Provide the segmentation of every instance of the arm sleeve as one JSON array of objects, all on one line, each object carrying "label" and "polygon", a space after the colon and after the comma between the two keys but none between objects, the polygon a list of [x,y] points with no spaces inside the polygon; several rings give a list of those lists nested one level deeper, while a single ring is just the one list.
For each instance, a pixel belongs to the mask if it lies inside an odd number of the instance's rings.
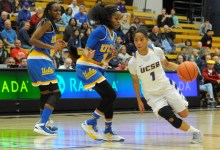
[{"label": "arm sleeve", "polygon": [[86,47],[88,47],[92,49],[95,47],[95,46],[100,40],[105,38],[106,34],[106,29],[102,26],[97,28],[91,33],[91,34],[88,39],[87,44],[86,42]]}]

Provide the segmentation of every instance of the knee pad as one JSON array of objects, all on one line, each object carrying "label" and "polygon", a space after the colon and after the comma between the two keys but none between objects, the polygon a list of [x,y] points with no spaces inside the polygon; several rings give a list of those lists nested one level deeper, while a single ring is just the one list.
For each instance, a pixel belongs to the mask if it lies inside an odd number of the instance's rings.
[{"label": "knee pad", "polygon": [[50,93],[46,94],[41,94],[40,97],[40,109],[44,109],[44,106],[46,102],[50,95]]},{"label": "knee pad", "polygon": [[46,102],[46,104],[48,104],[54,107],[55,108],[57,102],[60,98],[61,96],[61,92],[59,91],[60,92],[56,92],[50,93],[50,95]]},{"label": "knee pad", "polygon": [[182,120],[180,118],[176,117],[176,116],[173,112],[171,107],[170,106],[166,106],[162,108],[161,108],[158,113],[160,116],[167,120],[170,124],[176,128],[180,128],[181,124],[182,124]]}]

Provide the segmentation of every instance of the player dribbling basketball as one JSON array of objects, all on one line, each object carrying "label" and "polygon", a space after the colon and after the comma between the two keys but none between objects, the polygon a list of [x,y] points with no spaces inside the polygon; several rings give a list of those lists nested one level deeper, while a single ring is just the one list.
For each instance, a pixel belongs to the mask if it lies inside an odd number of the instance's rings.
[{"label": "player dribbling basketball", "polygon": [[128,65],[130,74],[131,72],[133,84],[137,99],[139,109],[142,114],[144,110],[144,106],[140,96],[140,91],[139,78],[141,82],[144,98],[146,99],[149,106],[150,106],[157,117],[161,116],[165,119],[172,125],[176,128],[181,130],[192,134],[193,136],[191,143],[200,143],[202,140],[203,134],[197,129],[191,126],[181,119],[176,116],[174,112],[178,114],[179,116],[183,118],[187,117],[188,113],[188,103],[185,98],[181,93],[173,81],[166,77],[163,67],[170,70],[178,70],[178,65],[173,63],[166,60],[162,49],[155,47],[152,49],[148,48],[147,44],[148,42],[148,34],[145,28],[141,28],[137,29],[134,35],[134,41],[137,51],[134,55],[130,60]]}]

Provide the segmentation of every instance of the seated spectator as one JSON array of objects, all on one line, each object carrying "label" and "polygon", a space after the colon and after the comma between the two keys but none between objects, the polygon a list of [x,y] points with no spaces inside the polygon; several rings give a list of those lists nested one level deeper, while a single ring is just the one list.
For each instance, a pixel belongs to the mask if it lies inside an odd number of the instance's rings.
[{"label": "seated spectator", "polygon": [[89,28],[89,24],[87,22],[83,22],[80,28],[80,31],[82,35],[81,35],[82,37],[85,32],[85,30]]},{"label": "seated spectator", "polygon": [[2,31],[1,36],[5,46],[9,48],[12,48],[16,46],[14,45],[16,38],[17,40],[17,35],[15,30],[13,30],[11,26],[11,22],[10,20],[6,20],[5,23],[5,29]]},{"label": "seated spectator", "polygon": [[169,18],[171,17],[166,14],[166,9],[164,8],[163,7],[162,12],[159,16],[158,14],[157,20],[157,24],[159,28],[162,27],[164,27],[164,25],[168,25],[170,27],[174,26],[173,25],[172,18]]},{"label": "seated spectator", "polygon": [[0,12],[3,12],[4,11],[10,14],[11,13],[12,13],[13,8],[12,7],[12,3],[8,0],[1,0],[0,3]]},{"label": "seated spectator", "polygon": [[134,22],[130,25],[133,26],[137,29],[138,28],[142,25],[143,25],[143,24],[140,19],[140,18],[136,16],[134,19]]},{"label": "seated spectator", "polygon": [[215,62],[214,69],[216,70],[219,75],[220,75],[220,57],[219,56],[215,56],[212,58]]},{"label": "seated spectator", "polygon": [[179,54],[183,56],[186,62],[187,61],[188,61],[190,54],[187,50],[186,47],[181,47],[181,50]]},{"label": "seated spectator", "polygon": [[66,58],[64,61],[64,65],[59,66],[58,70],[59,69],[73,69],[72,66],[72,59],[70,58]]},{"label": "seated spectator", "polygon": [[120,22],[122,33],[123,31],[124,35],[126,35],[128,31],[129,30],[131,25],[130,24],[130,17],[131,17],[130,13],[124,13],[122,18]]},{"label": "seated spectator", "polygon": [[21,24],[22,26],[23,21],[30,21],[31,16],[31,12],[27,9],[29,9],[29,3],[28,2],[24,2],[23,7],[18,13],[17,21],[16,22],[19,27],[20,27]]},{"label": "seated spectator", "polygon": [[10,56],[15,58],[16,62],[16,65],[19,65],[20,63],[22,58],[27,58],[27,54],[28,55],[26,51],[25,50],[21,48],[21,44],[20,40],[16,40],[15,43],[15,48],[12,49],[10,55]]},{"label": "seated spectator", "polygon": [[15,59],[12,57],[8,57],[5,62],[5,64],[9,65],[7,66],[15,65]]},{"label": "seated spectator", "polygon": [[122,0],[117,0],[117,7],[121,13],[126,13],[127,11],[125,5],[120,1]]},{"label": "seated spectator", "polygon": [[126,39],[124,34],[121,28],[121,27],[120,25],[118,29],[114,29],[114,31],[117,35],[117,37],[121,37],[121,38],[124,44],[125,39]]},{"label": "seated spectator", "polygon": [[180,64],[184,62],[185,60],[184,56],[180,54],[177,56],[176,64]]},{"label": "seated spectator", "polygon": [[175,38],[175,33],[171,31],[173,30],[167,25],[165,25],[164,28],[164,32],[163,32],[167,38],[170,38],[173,42]]},{"label": "seated spectator", "polygon": [[61,18],[64,25],[68,25],[70,18],[71,20],[72,14],[72,10],[69,6],[68,9],[67,7],[65,13],[63,13]]},{"label": "seated spectator", "polygon": [[115,70],[122,71],[122,70],[127,71],[128,69],[128,61],[125,61],[121,60],[118,66],[118,67],[115,68]]},{"label": "seated spectator", "polygon": [[88,39],[88,38],[92,31],[91,32],[91,28],[87,28],[84,32],[83,37],[81,39],[81,44],[82,48],[85,48],[86,47],[86,43]]},{"label": "seated spectator", "polygon": [[126,46],[124,45],[122,45],[120,49],[120,52],[118,53],[118,57],[121,61],[125,62],[129,60],[131,57],[126,51]]},{"label": "seated spectator", "polygon": [[72,0],[72,2],[69,6],[68,4],[68,7],[72,8],[72,17],[74,17],[76,13],[80,12],[79,11],[79,7],[77,5],[77,0]]},{"label": "seated spectator", "polygon": [[[62,56],[61,51],[57,51],[53,54],[52,59],[52,61],[55,68],[58,69],[60,65],[63,65],[64,63],[64,58],[62,58]],[[67,51],[68,54],[68,49],[65,49]],[[64,49],[62,50],[63,52],[64,50]]]},{"label": "seated spectator", "polygon": [[2,40],[0,40],[0,64],[4,64],[6,59],[7,59],[9,55],[7,50],[4,49],[4,45]]},{"label": "seated spectator", "polygon": [[162,33],[161,36],[161,38],[154,43],[154,45],[163,49],[165,53],[175,53],[176,47],[174,44],[174,43],[171,39],[166,37],[165,34]]},{"label": "seated spectator", "polygon": [[199,35],[204,36],[207,32],[207,30],[212,30],[212,25],[207,18],[204,23],[201,24],[200,29]]},{"label": "seated spectator", "polygon": [[202,73],[203,69],[207,67],[207,61],[211,60],[211,55],[207,54],[209,55],[206,55],[204,61],[202,58],[199,64],[198,65],[199,68]]},{"label": "seated spectator", "polygon": [[78,28],[77,26],[77,22],[75,18],[71,18],[69,21],[69,24],[67,25],[63,34],[64,34],[63,40],[66,42],[68,42],[68,41],[72,35],[73,31]]},{"label": "seated spectator", "polygon": [[217,48],[215,48],[214,56],[219,56],[220,58],[220,50]]},{"label": "seated spectator", "polygon": [[161,39],[161,32],[160,34],[158,26],[154,26],[151,33],[149,34],[149,38],[153,43],[160,39]]},{"label": "seated spectator", "polygon": [[174,28],[175,27],[177,27],[179,23],[178,16],[177,18],[175,9],[171,9],[171,15]]},{"label": "seated spectator", "polygon": [[23,68],[27,68],[27,58],[22,58],[20,59],[20,63],[18,67],[18,68],[22,69]]},{"label": "seated spectator", "polygon": [[22,9],[23,5],[20,0],[14,0],[12,3],[12,11],[11,15],[14,16],[18,16],[18,12]]},{"label": "seated spectator", "polygon": [[192,55],[194,58],[195,63],[198,65],[200,63],[201,59],[199,56],[198,51],[197,49],[193,49],[192,51]]},{"label": "seated spectator", "polygon": [[200,58],[203,57],[205,49],[206,48],[202,47],[202,42],[200,41],[198,42],[197,43],[197,47],[195,48],[199,51],[198,52]]},{"label": "seated spectator", "polygon": [[28,31],[30,28],[30,23],[28,22],[24,22],[24,26],[19,30],[18,34],[18,38],[21,42],[21,47],[25,49],[31,49],[32,46],[29,44],[30,37],[28,33]]},{"label": "seated spectator", "polygon": [[81,47],[81,43],[80,30],[79,29],[75,29],[73,32],[73,33],[68,42],[68,46],[67,47],[69,48],[74,47],[78,48]]},{"label": "seated spectator", "polygon": [[8,13],[6,11],[2,11],[4,12],[1,12],[0,25],[0,34],[2,31],[3,30],[5,29],[5,22],[8,18]]},{"label": "seated spectator", "polygon": [[118,52],[115,46],[113,46],[112,49],[112,54],[113,58],[110,60],[109,64],[109,68],[114,69],[117,67],[118,67],[119,63],[120,63],[120,59],[118,57]]},{"label": "seated spectator", "polygon": [[77,20],[77,26],[80,28],[82,24],[82,23],[86,22],[89,23],[89,20],[87,14],[85,14],[85,6],[84,5],[80,5],[79,10],[79,12],[75,14],[74,18]]},{"label": "seated spectator", "polygon": [[41,7],[37,7],[39,8],[36,8],[36,13],[31,16],[30,21],[30,32],[28,33],[32,34],[36,29],[37,25],[40,21],[43,15],[43,9]]},{"label": "seated spectator", "polygon": [[208,29],[205,35],[202,37],[201,42],[202,42],[202,46],[211,48],[212,46],[212,36],[211,31],[213,31]]},{"label": "seated spectator", "polygon": [[120,49],[123,43],[123,41],[119,35],[116,39],[115,43],[116,49],[119,53],[120,51]]},{"label": "seated spectator", "polygon": [[133,55],[133,54],[136,50],[136,48],[134,44],[134,36],[133,38],[134,34],[134,33],[136,29],[137,28],[133,26],[132,25],[126,35],[126,43],[125,41],[126,45],[127,52],[129,55]]},{"label": "seated spectator", "polygon": [[189,39],[188,38],[185,42],[185,47],[188,53],[188,54],[192,54],[193,47],[192,46],[192,41]]}]

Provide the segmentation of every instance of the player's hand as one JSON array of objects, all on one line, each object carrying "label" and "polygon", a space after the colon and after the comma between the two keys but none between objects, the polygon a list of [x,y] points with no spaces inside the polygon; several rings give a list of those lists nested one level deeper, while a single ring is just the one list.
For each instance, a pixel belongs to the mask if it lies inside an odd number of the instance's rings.
[{"label": "player's hand", "polygon": [[220,80],[217,80],[217,83],[220,84]]},{"label": "player's hand", "polygon": [[91,59],[93,58],[95,54],[95,50],[84,50],[83,54],[84,56],[85,57]]},{"label": "player's hand", "polygon": [[55,50],[57,50],[61,51],[62,49],[62,44],[58,42],[54,45],[53,46],[53,50],[57,51]]},{"label": "player's hand", "polygon": [[138,107],[141,114],[143,114],[145,110],[143,102],[141,100],[139,101],[138,102]]},{"label": "player's hand", "polygon": [[57,42],[58,43],[61,45],[62,49],[66,47],[67,47],[67,43],[62,39],[58,39]]}]

